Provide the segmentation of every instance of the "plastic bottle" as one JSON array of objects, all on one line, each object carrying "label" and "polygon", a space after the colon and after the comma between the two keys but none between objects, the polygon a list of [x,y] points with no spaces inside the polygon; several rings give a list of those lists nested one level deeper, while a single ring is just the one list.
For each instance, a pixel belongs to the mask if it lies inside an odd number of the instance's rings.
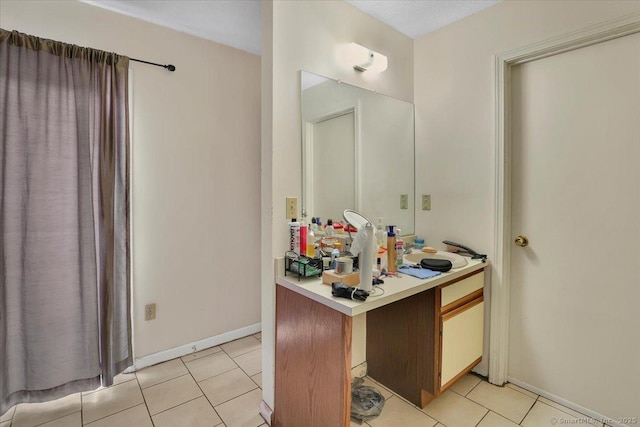
[{"label": "plastic bottle", "polygon": [[332,219],[327,219],[327,224],[324,230],[325,234],[326,238],[335,234],[335,231],[332,224],[333,224]]},{"label": "plastic bottle", "polygon": [[338,248],[334,248],[331,253],[331,262],[330,267],[331,269],[335,269],[336,261],[339,256],[340,256],[340,252]]},{"label": "plastic bottle", "polygon": [[315,256],[315,235],[312,228],[309,228],[307,233],[306,242],[306,256],[310,258],[314,258]]},{"label": "plastic bottle", "polygon": [[377,218],[378,222],[376,229],[376,236],[377,244],[379,247],[384,246],[384,227],[382,223],[382,218],[379,217],[378,220]]},{"label": "plastic bottle", "polygon": [[316,218],[314,217],[312,217],[312,220],[310,225],[310,229],[314,231],[318,231],[318,227],[317,225]]},{"label": "plastic bottle", "polygon": [[401,230],[400,228],[396,228],[396,243],[395,247],[396,251],[396,265],[398,269],[403,264],[404,258],[403,260],[404,250],[404,242],[401,236]]},{"label": "plastic bottle", "polygon": [[308,229],[307,225],[301,223],[300,228],[300,255],[306,255],[307,247],[307,237]]},{"label": "plastic bottle", "polygon": [[397,272],[396,264],[397,260],[396,249],[396,235],[394,231],[394,225],[388,225],[387,244],[387,254],[388,262],[387,260],[388,268],[387,266],[389,272]]},{"label": "plastic bottle", "polygon": [[295,220],[297,219],[292,219],[292,222],[289,223],[289,238],[290,242],[289,246],[289,250],[294,252],[299,255],[300,253],[300,223]]}]

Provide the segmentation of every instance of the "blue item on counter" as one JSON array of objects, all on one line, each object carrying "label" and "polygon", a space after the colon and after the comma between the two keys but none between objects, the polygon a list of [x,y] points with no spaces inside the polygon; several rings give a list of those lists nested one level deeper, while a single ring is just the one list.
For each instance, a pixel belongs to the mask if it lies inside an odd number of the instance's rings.
[{"label": "blue item on counter", "polygon": [[420,267],[407,264],[403,264],[400,268],[402,269],[402,273],[415,277],[422,279],[426,279],[431,278],[437,276],[441,274],[441,272],[434,271],[426,269]]}]

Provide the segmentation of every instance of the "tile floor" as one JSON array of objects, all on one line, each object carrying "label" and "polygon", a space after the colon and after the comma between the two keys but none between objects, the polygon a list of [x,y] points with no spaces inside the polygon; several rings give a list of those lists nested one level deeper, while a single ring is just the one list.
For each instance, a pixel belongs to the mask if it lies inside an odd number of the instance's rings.
[{"label": "tile floor", "polygon": [[[0,427],[233,427],[251,427],[266,426],[257,411],[261,396],[261,334],[256,334],[235,341],[147,368],[136,373],[119,375],[113,386],[65,397],[56,401],[39,404],[19,404],[0,417]],[[424,409],[417,408],[369,378],[364,383],[378,388],[387,399],[380,417],[361,424],[366,427],[543,427],[559,424],[584,424],[603,427],[602,423],[587,423],[587,417],[512,384],[502,387],[493,386],[470,373]],[[355,427],[361,425],[352,421],[350,426]]]}]

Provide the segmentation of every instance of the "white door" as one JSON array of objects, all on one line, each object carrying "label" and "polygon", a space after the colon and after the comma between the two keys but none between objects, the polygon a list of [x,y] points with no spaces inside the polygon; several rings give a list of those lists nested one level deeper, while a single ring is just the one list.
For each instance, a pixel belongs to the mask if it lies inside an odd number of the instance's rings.
[{"label": "white door", "polygon": [[351,112],[313,124],[313,177],[312,184],[313,212],[308,212],[312,216],[319,216],[324,224],[329,217],[335,221],[341,221],[343,211],[348,208],[355,209],[355,146],[354,113]]},{"label": "white door", "polygon": [[526,235],[530,242],[525,248],[512,245],[509,356],[508,377],[538,388],[582,407],[613,418],[640,415],[640,33],[516,66],[512,76],[512,235]]}]

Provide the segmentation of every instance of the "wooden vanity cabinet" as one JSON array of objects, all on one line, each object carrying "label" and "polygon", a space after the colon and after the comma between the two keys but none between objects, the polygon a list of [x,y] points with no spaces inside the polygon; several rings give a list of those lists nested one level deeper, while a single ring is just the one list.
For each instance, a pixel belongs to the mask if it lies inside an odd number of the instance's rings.
[{"label": "wooden vanity cabinet", "polygon": [[367,358],[369,375],[392,390],[418,406],[424,407],[481,361],[483,346],[484,308],[484,270],[480,270],[413,296],[379,308],[367,313]]}]

